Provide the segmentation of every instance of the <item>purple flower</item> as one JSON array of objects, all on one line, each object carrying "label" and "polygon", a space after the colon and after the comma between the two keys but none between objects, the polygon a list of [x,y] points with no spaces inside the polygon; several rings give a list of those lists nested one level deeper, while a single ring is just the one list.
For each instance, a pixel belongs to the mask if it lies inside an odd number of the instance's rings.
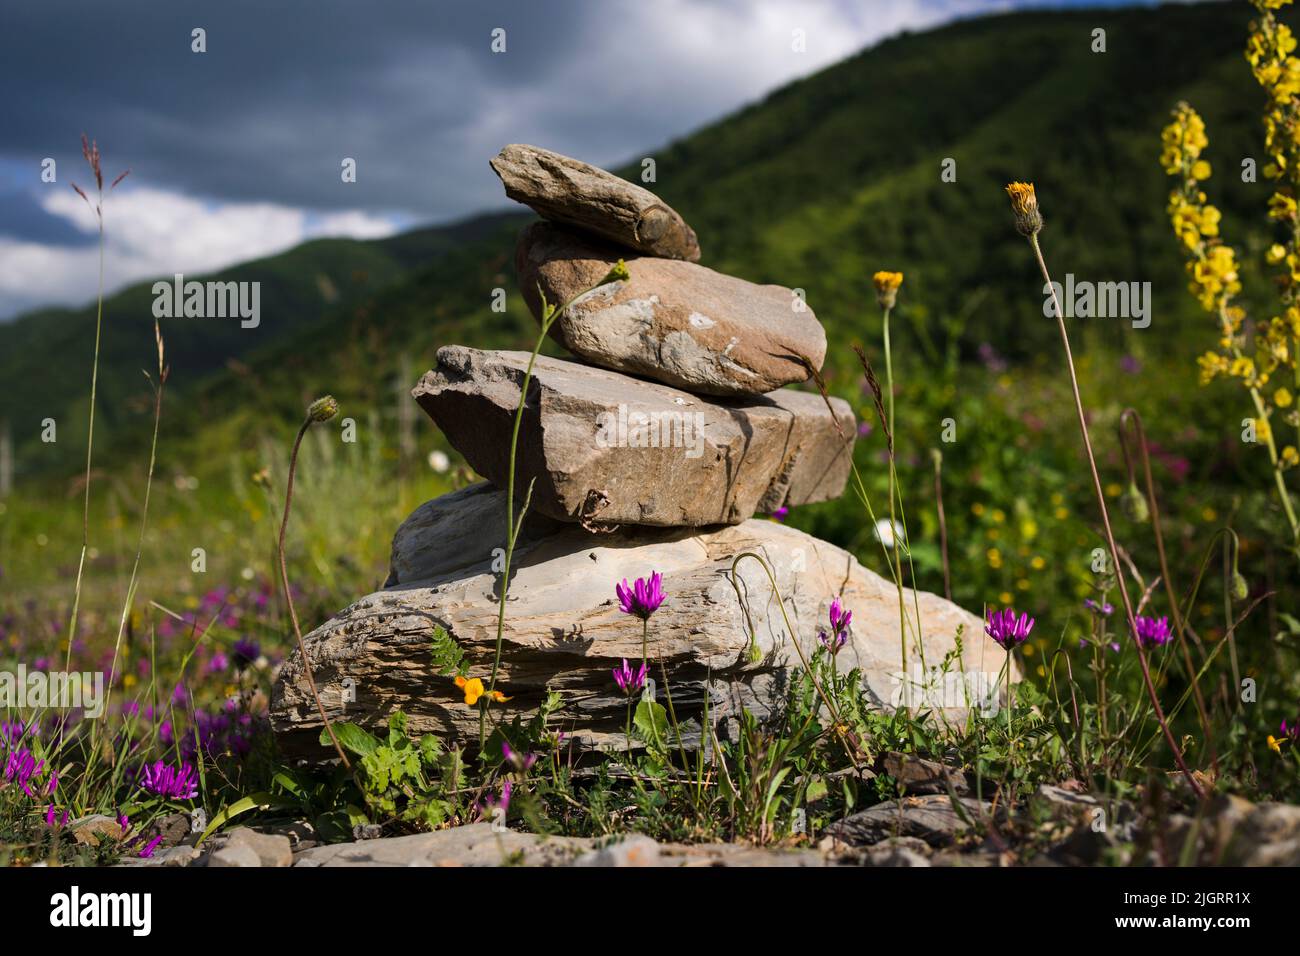
[{"label": "purple flower", "polygon": [[503,741],[502,746],[503,755],[506,761],[514,766],[516,770],[525,772],[532,768],[537,759],[537,755],[532,753],[521,754],[513,750],[510,746],[508,742]]},{"label": "purple flower", "polygon": [[194,767],[186,761],[178,768],[174,768],[159,759],[153,765],[146,765],[142,768],[139,781],[141,788],[150,793],[169,799],[194,799],[198,794],[198,784]]},{"label": "purple flower", "polygon": [[839,650],[843,647],[847,639],[847,634],[843,632],[837,632],[834,636],[828,635],[824,629],[818,629],[818,638],[822,645],[833,654],[837,654]]},{"label": "purple flower", "polygon": [[1099,603],[1091,598],[1086,598],[1083,603],[1086,608],[1093,612],[1102,616],[1108,617],[1114,612],[1114,606],[1108,602]]},{"label": "purple flower", "polygon": [[1025,613],[1021,613],[1018,618],[1014,609],[1009,607],[1000,612],[991,610],[987,612],[985,631],[995,642],[1008,651],[1024,643],[1027,639],[1036,621]]},{"label": "purple flower", "polygon": [[1170,641],[1171,635],[1167,615],[1157,618],[1149,616],[1138,616],[1135,621],[1137,642],[1144,648],[1148,648],[1162,646]]},{"label": "purple flower", "polygon": [[783,522],[789,514],[789,508],[786,506],[781,506],[771,513],[770,517],[771,517],[775,520]]},{"label": "purple flower", "polygon": [[663,602],[665,598],[662,588],[662,575],[654,571],[648,580],[640,578],[630,588],[625,577],[621,584],[615,584],[621,610],[625,613],[632,614],[646,621]]},{"label": "purple flower", "polygon": [[218,673],[227,670],[230,665],[229,659],[225,653],[217,652],[212,656],[207,665],[207,670],[211,673]]},{"label": "purple flower", "polygon": [[1300,722],[1294,725],[1288,725],[1287,721],[1283,719],[1280,724],[1279,730],[1282,737],[1288,739],[1294,743],[1300,743]]},{"label": "purple flower", "polygon": [[43,759],[38,761],[29,749],[21,748],[10,753],[5,767],[4,779],[15,782],[29,797],[35,798],[36,794],[30,786],[30,782],[33,777],[40,773],[44,766]]},{"label": "purple flower", "polygon": [[829,619],[831,629],[829,635],[825,630],[819,629],[818,634],[818,639],[832,654],[836,654],[846,644],[853,612],[844,609],[838,597],[832,600],[829,611]]},{"label": "purple flower", "polygon": [[1130,375],[1136,375],[1140,373],[1142,368],[1141,362],[1135,357],[1131,355],[1124,355],[1120,360],[1120,366],[1123,371]]},{"label": "purple flower", "polygon": [[235,666],[240,669],[246,668],[255,662],[261,655],[260,645],[255,641],[246,638],[242,638],[233,645],[232,650]]},{"label": "purple flower", "polygon": [[139,858],[151,858],[154,852],[161,843],[163,839],[163,835],[158,835],[152,839],[139,851]]},{"label": "purple flower", "polygon": [[47,826],[52,828],[57,827],[63,827],[67,825],[69,818],[69,811],[65,809],[61,816],[56,815],[55,805],[51,802],[48,806],[45,821]]},{"label": "purple flower", "polygon": [[613,669],[614,680],[620,689],[626,696],[630,696],[640,690],[645,684],[647,676],[647,664],[643,661],[635,672],[629,665],[627,659],[623,659],[621,667],[617,667]]}]

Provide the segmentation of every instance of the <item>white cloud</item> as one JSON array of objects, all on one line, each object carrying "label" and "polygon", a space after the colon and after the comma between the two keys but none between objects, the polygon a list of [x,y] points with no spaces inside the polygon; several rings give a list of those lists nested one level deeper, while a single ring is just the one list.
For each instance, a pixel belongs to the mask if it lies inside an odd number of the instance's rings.
[{"label": "white cloud", "polygon": [[[140,280],[177,273],[199,274],[282,251],[306,240],[328,236],[378,238],[394,233],[399,224],[392,218],[357,210],[316,215],[307,210],[269,203],[213,203],[158,189],[121,187],[107,198],[105,205],[105,281],[109,291]],[[52,305],[80,305],[93,299],[97,290],[99,253],[97,245],[57,246],[0,237],[0,316],[6,316],[37,303]],[[41,204],[49,214],[63,218],[88,235],[96,234],[95,212],[71,190],[61,190],[42,199]]]}]

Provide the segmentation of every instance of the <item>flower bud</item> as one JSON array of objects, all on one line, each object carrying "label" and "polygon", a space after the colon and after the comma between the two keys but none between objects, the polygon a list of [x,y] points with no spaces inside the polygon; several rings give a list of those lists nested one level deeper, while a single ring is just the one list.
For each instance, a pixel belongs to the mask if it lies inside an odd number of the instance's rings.
[{"label": "flower bud", "polygon": [[626,281],[630,279],[630,273],[624,260],[620,258],[616,264],[610,268],[608,272],[599,284],[602,285],[618,281]]},{"label": "flower bud", "polygon": [[1147,500],[1138,489],[1135,483],[1131,482],[1121,498],[1121,504],[1128,518],[1137,523],[1145,523],[1149,521],[1150,515]]},{"label": "flower bud", "polygon": [[1043,220],[1038,207],[1034,185],[1030,183],[1014,182],[1007,185],[1006,189],[1011,202],[1017,231],[1027,238],[1035,236],[1043,228]]},{"label": "flower bud", "polygon": [[312,422],[321,423],[328,421],[338,415],[339,407],[337,400],[331,395],[327,395],[311,403],[308,409],[308,417]]},{"label": "flower bud", "polygon": [[1239,572],[1234,571],[1231,577],[1231,595],[1233,600],[1239,602],[1244,601],[1249,595],[1249,587],[1247,582],[1244,577]]}]

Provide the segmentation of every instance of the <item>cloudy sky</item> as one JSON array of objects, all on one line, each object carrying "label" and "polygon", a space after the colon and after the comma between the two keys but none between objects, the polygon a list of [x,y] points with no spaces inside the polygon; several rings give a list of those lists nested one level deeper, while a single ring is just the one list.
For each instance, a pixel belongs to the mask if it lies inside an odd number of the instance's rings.
[{"label": "cloudy sky", "polygon": [[[68,184],[88,185],[78,139],[83,131],[100,141],[109,178],[129,165],[131,173],[108,202],[107,284],[113,288],[148,277],[214,269],[323,235],[380,236],[420,223],[445,221],[507,203],[486,161],[506,142],[531,142],[604,165],[620,164],[902,29],[920,30],[962,16],[1026,6],[1083,5],[1067,0],[774,0],[223,0],[216,2],[42,0],[8,4],[0,18],[0,87],[6,91],[5,121],[0,126],[0,321],[39,304],[82,304],[95,296],[96,257],[93,215]],[[357,183],[341,182],[342,158],[357,160]],[[206,30],[206,53],[192,52],[192,29]],[[57,182],[41,182],[42,161],[55,159]],[[791,50],[794,29],[806,31],[806,53]],[[492,32],[505,29],[505,53],[492,52]]]}]

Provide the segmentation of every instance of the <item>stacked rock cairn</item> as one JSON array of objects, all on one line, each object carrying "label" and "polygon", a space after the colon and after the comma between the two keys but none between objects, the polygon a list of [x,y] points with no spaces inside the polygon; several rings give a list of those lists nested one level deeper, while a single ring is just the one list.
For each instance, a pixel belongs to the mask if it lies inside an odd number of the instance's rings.
[{"label": "stacked rock cairn", "polygon": [[[480,738],[480,712],[461,691],[474,676],[508,700],[492,704],[493,719],[529,718],[554,691],[563,703],[550,719],[574,747],[623,749],[627,697],[612,671],[643,659],[643,623],[620,607],[614,585],[660,573],[665,598],[644,627],[652,678],[667,681],[687,743],[700,741],[704,713],[720,738],[744,707],[762,717],[782,705],[799,646],[811,655],[835,598],[854,613],[840,669],[860,668],[864,692],[882,707],[899,703],[905,640],[912,660],[941,661],[962,633],[977,634],[980,620],[933,594],[906,592],[902,622],[897,585],[864,568],[850,553],[764,516],[783,509],[836,498],[849,480],[856,421],[847,402],[794,386],[822,367],[827,338],[813,311],[790,288],[752,283],[702,267],[697,236],[683,218],[649,191],[591,165],[528,145],[510,145],[491,161],[508,194],[543,217],[521,233],[516,252],[517,282],[535,318],[543,317],[543,303],[564,304],[549,333],[575,360],[537,356],[528,384],[515,454],[516,518],[527,504],[513,553],[499,658],[497,642],[512,435],[530,354],[447,345],[412,394],[468,465],[486,480],[420,506],[396,531],[386,586],[342,611],[304,639],[329,719],[380,727],[398,707],[409,716],[409,729],[473,748]],[[296,652],[284,664],[273,695],[271,720],[286,753],[322,758],[320,717]],[[441,629],[464,655],[459,684],[435,663],[429,642]],[[624,259],[630,278],[599,284]]]}]

